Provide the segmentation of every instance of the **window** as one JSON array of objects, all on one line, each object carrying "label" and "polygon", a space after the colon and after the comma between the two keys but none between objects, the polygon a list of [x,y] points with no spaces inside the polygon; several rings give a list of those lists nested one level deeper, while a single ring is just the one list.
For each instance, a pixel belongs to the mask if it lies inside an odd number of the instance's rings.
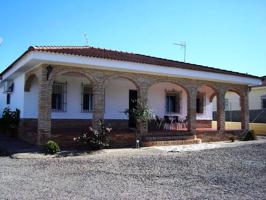
[{"label": "window", "polygon": [[198,91],[196,101],[196,112],[200,114],[202,114],[204,111],[204,94],[203,93],[199,93]]},{"label": "window", "polygon": [[10,93],[7,93],[6,96],[6,104],[9,105],[10,103],[11,97]]},{"label": "window", "polygon": [[82,112],[91,112],[93,107],[93,98],[92,89],[91,85],[83,85],[82,83],[82,96],[81,94],[82,98],[81,107]]},{"label": "window", "polygon": [[67,94],[66,96],[67,88],[67,84],[65,83],[61,83],[55,82],[54,84],[53,82],[52,93],[52,111],[57,112],[65,112],[66,110],[66,106]]},{"label": "window", "polygon": [[166,113],[180,113],[180,93],[178,92],[167,92],[166,95]]},{"label": "window", "polygon": [[265,95],[261,97],[262,105],[262,109],[266,109],[266,95]]}]

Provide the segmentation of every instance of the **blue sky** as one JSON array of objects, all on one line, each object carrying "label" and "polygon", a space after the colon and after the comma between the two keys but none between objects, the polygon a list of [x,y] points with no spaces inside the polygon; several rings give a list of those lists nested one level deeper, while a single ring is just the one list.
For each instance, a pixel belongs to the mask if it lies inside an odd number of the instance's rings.
[{"label": "blue sky", "polygon": [[0,46],[0,72],[18,57],[31,45],[85,45],[84,33],[87,34],[89,45],[99,47],[133,52],[183,61],[183,51],[172,43],[186,40],[187,46],[187,62],[221,68],[261,76],[266,74],[266,0],[260,0],[182,0],[107,0],[84,1],[78,0],[73,1],[61,0],[30,1],[4,0],[0,2],[0,37],[4,40]]}]

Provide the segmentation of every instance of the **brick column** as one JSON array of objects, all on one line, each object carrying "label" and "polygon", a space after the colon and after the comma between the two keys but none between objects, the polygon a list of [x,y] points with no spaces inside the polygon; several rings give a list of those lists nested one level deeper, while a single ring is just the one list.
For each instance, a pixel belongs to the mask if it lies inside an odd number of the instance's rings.
[{"label": "brick column", "polygon": [[96,82],[93,86],[93,112],[92,127],[96,129],[99,129],[99,122],[97,122],[101,119],[104,119],[104,109],[105,105],[104,88],[104,84],[101,82]]},{"label": "brick column", "polygon": [[219,133],[224,133],[225,129],[225,93],[226,93],[224,89],[220,89],[218,94],[217,95],[217,129]]},{"label": "brick column", "polygon": [[[143,85],[139,88],[138,93],[138,98],[141,103],[145,105],[147,104],[148,100],[148,87],[149,86]],[[139,135],[137,135],[137,136],[139,140],[141,136],[147,134],[148,132],[148,122],[139,122],[138,126],[137,126],[139,130],[138,129]]]},{"label": "brick column", "polygon": [[240,98],[241,110],[241,129],[245,130],[245,131],[249,130],[249,103],[248,88],[247,88],[243,93]]},{"label": "brick column", "polygon": [[188,90],[187,104],[187,108],[188,126],[188,131],[197,137],[196,136],[196,106],[197,88],[195,87],[189,87]]},{"label": "brick column", "polygon": [[47,70],[46,66],[42,66],[41,69],[41,74],[39,86],[39,104],[38,123],[38,127],[37,144],[40,145],[44,144],[50,136],[51,134],[51,103],[52,85],[48,84],[47,75]]}]

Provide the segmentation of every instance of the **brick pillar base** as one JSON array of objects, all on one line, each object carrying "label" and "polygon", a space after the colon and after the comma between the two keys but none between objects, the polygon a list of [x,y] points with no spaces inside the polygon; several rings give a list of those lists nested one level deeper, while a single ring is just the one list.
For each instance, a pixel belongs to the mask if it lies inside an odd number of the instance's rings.
[{"label": "brick pillar base", "polygon": [[37,134],[38,132],[37,140],[37,144],[39,145],[43,145],[47,140],[50,136],[51,132],[51,100],[52,88],[52,84],[49,84],[48,80],[47,79],[47,70],[46,66],[42,66],[41,69],[41,73],[39,95],[39,105],[38,124],[38,129]]},{"label": "brick pillar base", "polygon": [[197,88],[195,87],[189,87],[188,90],[187,107],[188,125],[188,132],[189,130],[191,134],[193,134],[196,139],[196,104]]},{"label": "brick pillar base", "polygon": [[240,99],[241,103],[240,101],[241,109],[241,129],[246,130],[244,131],[248,131],[249,129],[249,108],[248,89],[247,87],[246,91],[243,92],[243,97],[242,95]]},{"label": "brick pillar base", "polygon": [[224,111],[225,107],[225,90],[221,89],[217,95],[217,127],[218,133],[224,133],[225,129],[225,109]]}]

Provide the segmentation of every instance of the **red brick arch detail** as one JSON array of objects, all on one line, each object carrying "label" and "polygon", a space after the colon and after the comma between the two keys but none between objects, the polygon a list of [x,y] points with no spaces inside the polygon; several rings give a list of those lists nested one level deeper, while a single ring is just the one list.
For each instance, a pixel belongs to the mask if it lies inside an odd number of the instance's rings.
[{"label": "red brick arch detail", "polygon": [[197,88],[198,91],[201,87],[205,87],[204,86],[212,89],[214,92],[211,96],[210,94],[209,101],[212,102],[215,96],[218,96],[216,95],[220,92],[219,91],[216,86],[209,84],[203,84],[201,85]]},{"label": "red brick arch detail", "polygon": [[60,77],[58,76],[63,75],[69,73],[76,73],[81,75],[88,79],[88,80],[92,82],[92,85],[95,85],[95,79],[92,74],[89,73],[85,71],[77,69],[70,69],[60,70],[54,69],[55,71],[54,73],[53,71],[49,78],[48,83],[48,84],[50,87],[53,83],[56,77]]},{"label": "red brick arch detail", "polygon": [[177,81],[159,79],[160,80],[153,81],[153,82],[149,84],[148,91],[154,86],[158,84],[164,83],[168,83],[173,84],[182,88],[186,93],[188,97],[189,95],[189,91],[187,87],[185,86],[186,85]]},{"label": "red brick arch detail", "polygon": [[112,80],[119,78],[128,80],[129,81],[133,83],[136,87],[139,92],[140,88],[140,84],[136,79],[135,77],[129,75],[123,74],[120,75],[119,73],[118,75],[114,75],[108,76],[108,77],[104,79],[103,83],[104,87]]},{"label": "red brick arch detail", "polygon": [[32,83],[35,78],[38,80],[37,76],[35,75],[37,74],[30,74],[27,78],[25,82],[24,89],[25,92],[30,92],[30,90]]}]

